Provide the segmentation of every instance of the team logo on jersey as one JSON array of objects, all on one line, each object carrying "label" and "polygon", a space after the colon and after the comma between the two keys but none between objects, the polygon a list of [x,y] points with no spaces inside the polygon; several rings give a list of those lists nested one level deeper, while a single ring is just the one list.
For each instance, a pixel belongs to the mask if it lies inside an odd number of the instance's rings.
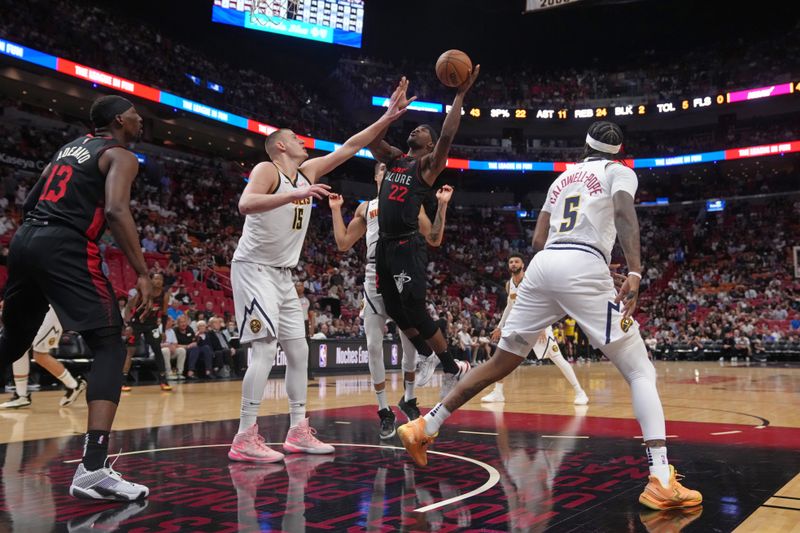
[{"label": "team logo on jersey", "polygon": [[620,326],[623,332],[627,333],[633,324],[634,322],[632,318],[628,317],[629,318],[623,318],[621,321]]},{"label": "team logo on jersey", "polygon": [[56,343],[56,339],[52,337],[48,340],[48,341],[49,346],[53,347]]},{"label": "team logo on jersey", "polygon": [[254,318],[249,322],[249,326],[252,332],[256,334],[259,333],[262,328],[262,324],[260,320],[255,318]]},{"label": "team logo on jersey", "polygon": [[556,344],[555,343],[552,347],[552,351],[556,353],[559,351],[558,345]]},{"label": "team logo on jersey", "polygon": [[406,274],[404,270],[399,274],[393,276],[395,281],[398,292],[401,293],[403,292],[404,284],[410,282],[412,278]]}]

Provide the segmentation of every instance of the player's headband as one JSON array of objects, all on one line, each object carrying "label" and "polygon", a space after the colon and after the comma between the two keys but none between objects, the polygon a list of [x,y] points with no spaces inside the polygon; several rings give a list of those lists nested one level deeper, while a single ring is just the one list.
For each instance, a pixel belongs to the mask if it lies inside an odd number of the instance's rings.
[{"label": "player's headband", "polygon": [[613,154],[617,154],[620,150],[622,146],[621,144],[617,145],[612,145],[601,142],[595,139],[589,134],[587,132],[586,140],[586,144],[595,150],[606,153]]},{"label": "player's headband", "polygon": [[115,117],[124,113],[134,105],[125,98],[115,95],[109,95],[100,98],[93,103],[90,112],[90,118],[96,128],[108,126],[113,121]]}]

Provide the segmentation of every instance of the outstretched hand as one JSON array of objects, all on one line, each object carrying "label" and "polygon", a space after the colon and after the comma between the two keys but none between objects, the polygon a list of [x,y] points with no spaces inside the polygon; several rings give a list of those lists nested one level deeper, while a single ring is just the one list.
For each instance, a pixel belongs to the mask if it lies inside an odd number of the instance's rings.
[{"label": "outstretched hand", "polygon": [[416,96],[409,98],[407,96],[407,91],[409,82],[404,75],[390,98],[389,106],[384,115],[389,120],[394,121],[405,113],[411,103],[417,99]]},{"label": "outstretched hand", "polygon": [[472,86],[477,78],[479,74],[480,70],[480,65],[477,65],[471,70],[467,80],[458,87],[458,94],[464,95]]},{"label": "outstretched hand", "polygon": [[299,187],[294,190],[294,197],[299,200],[311,197],[318,199],[321,199],[330,195],[331,186],[323,183],[316,183],[307,187]]}]

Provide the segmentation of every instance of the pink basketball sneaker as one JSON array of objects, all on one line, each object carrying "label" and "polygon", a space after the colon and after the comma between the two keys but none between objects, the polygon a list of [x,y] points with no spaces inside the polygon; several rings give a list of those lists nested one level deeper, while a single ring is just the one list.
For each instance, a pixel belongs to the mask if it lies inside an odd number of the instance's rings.
[{"label": "pink basketball sneaker", "polygon": [[254,424],[243,433],[236,434],[228,454],[230,460],[237,461],[263,463],[273,463],[283,460],[284,456],[283,454],[272,449],[266,445],[264,439],[258,432],[258,424]]},{"label": "pink basketball sneaker", "polygon": [[310,427],[308,417],[296,426],[289,429],[286,439],[283,445],[284,450],[288,453],[330,454],[334,452],[334,447],[328,444],[323,443],[314,436],[317,431]]}]

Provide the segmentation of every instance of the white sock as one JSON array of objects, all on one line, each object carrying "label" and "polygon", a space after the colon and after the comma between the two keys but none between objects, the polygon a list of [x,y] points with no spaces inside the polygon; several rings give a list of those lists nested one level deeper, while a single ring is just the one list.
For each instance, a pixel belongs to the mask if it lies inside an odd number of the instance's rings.
[{"label": "white sock", "polygon": [[295,402],[290,402],[290,427],[295,427],[306,418],[306,408],[305,403]]},{"label": "white sock", "polygon": [[404,398],[406,402],[407,402],[415,398],[414,391],[415,385],[415,381],[405,381],[405,387]]},{"label": "white sock", "polygon": [[28,396],[28,375],[20,376],[14,376],[14,381],[16,389],[16,394],[21,397]]},{"label": "white sock", "polygon": [[240,417],[240,423],[238,433],[243,433],[256,423],[256,421],[261,402],[260,400],[253,400],[242,398]]},{"label": "white sock", "polygon": [[564,376],[577,392],[582,390],[580,383],[579,383],[572,367],[564,358],[562,355],[558,354],[550,357],[551,361],[557,366],[558,366]]},{"label": "white sock", "polygon": [[78,386],[77,382],[70,372],[65,368],[64,372],[56,378],[63,383],[67,389],[74,389]]},{"label": "white sock", "polygon": [[667,449],[664,445],[663,447],[647,447],[646,450],[648,458],[650,474],[658,478],[661,483],[664,487],[669,487],[670,471],[667,456]]},{"label": "white sock", "polygon": [[384,389],[375,391],[377,397],[379,409],[381,410],[386,409],[389,407],[387,398],[385,388]]},{"label": "white sock", "polygon": [[451,414],[444,406],[442,403],[439,403],[424,416],[425,424],[425,431],[426,435],[431,436],[435,435],[439,430],[440,427]]}]

